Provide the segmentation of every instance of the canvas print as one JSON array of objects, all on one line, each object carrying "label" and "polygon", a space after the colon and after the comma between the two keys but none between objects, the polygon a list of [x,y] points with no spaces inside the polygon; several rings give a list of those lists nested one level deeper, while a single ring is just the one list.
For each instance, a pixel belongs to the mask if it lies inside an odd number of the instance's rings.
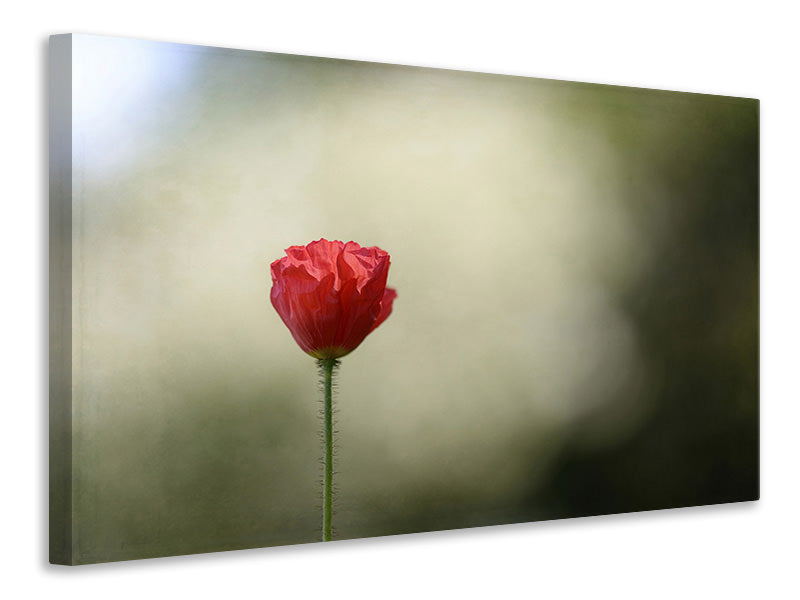
[{"label": "canvas print", "polygon": [[756,500],[759,496],[759,109],[758,100],[82,35],[58,35],[50,44],[50,561],[62,564],[94,563]]}]

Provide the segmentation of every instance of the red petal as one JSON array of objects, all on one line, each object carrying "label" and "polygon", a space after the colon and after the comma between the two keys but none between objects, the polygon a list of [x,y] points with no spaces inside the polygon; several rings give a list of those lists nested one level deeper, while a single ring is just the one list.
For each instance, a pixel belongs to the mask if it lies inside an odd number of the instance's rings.
[{"label": "red petal", "polygon": [[371,331],[375,329],[386,320],[392,311],[393,303],[397,296],[396,290],[392,288],[386,288],[384,295],[381,301],[381,305],[380,312],[373,326]]}]

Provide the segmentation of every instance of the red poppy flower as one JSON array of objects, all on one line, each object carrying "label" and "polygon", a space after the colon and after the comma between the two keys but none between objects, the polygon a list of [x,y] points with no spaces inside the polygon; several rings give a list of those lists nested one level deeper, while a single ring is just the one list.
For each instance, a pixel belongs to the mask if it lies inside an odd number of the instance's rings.
[{"label": "red poppy flower", "polygon": [[304,246],[293,246],[285,250],[287,256],[271,263],[272,282],[271,302],[302,350],[318,359],[336,359],[350,353],[376,328],[390,315],[396,294],[394,289],[385,287],[391,258],[389,254],[376,247],[362,247],[354,242],[329,241],[321,239]]}]

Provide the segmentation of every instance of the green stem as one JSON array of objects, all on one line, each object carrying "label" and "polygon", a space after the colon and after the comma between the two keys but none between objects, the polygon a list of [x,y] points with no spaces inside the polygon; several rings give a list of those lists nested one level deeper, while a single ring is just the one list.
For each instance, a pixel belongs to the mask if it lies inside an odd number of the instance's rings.
[{"label": "green stem", "polygon": [[333,370],[339,362],[335,359],[321,359],[319,363],[323,373],[324,385],[324,465],[323,488],[323,506],[322,537],[323,541],[331,541],[332,501],[333,455],[333,439],[332,390]]}]

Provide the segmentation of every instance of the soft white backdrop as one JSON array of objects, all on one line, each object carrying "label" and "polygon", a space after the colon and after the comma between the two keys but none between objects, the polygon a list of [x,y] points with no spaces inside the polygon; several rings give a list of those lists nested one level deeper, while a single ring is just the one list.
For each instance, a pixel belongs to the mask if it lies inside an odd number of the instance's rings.
[{"label": "soft white backdrop", "polygon": [[[788,3],[673,2],[656,5],[631,1],[535,3],[491,2],[257,2],[74,1],[17,3],[5,11],[6,32],[0,57],[5,86],[0,114],[3,136],[4,212],[1,258],[4,277],[2,371],[6,380],[2,444],[4,542],[0,555],[4,596],[13,598],[266,597],[447,597],[620,597],[624,598],[793,597],[800,591],[795,575],[800,498],[798,423],[800,419],[796,352],[799,330],[797,167],[799,129],[796,20]],[[46,104],[44,92],[47,35],[65,32],[95,33],[179,42],[761,98],[762,126],[762,500],[755,504],[680,510],[355,541],[72,568],[46,565],[46,209]]]}]

